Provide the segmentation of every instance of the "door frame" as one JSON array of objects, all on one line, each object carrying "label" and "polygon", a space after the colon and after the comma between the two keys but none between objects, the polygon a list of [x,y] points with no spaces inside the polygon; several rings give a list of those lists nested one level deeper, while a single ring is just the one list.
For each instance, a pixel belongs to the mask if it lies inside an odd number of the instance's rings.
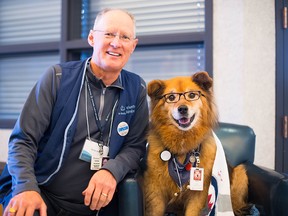
[{"label": "door frame", "polygon": [[276,90],[276,111],[275,134],[275,170],[281,172],[288,172],[288,139],[283,137],[284,129],[283,124],[284,120],[284,116],[288,116],[288,62],[284,60],[288,58],[288,28],[284,29],[283,26],[283,11],[284,7],[288,7],[288,0],[275,0],[275,14],[276,36],[276,84],[275,82]]}]

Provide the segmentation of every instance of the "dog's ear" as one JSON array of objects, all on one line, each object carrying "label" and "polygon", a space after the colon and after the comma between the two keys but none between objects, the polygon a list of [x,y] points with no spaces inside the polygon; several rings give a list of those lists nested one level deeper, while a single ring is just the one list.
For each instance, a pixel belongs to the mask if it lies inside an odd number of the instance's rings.
[{"label": "dog's ear", "polygon": [[164,91],[165,87],[165,86],[164,82],[161,80],[153,80],[148,83],[148,94],[151,99],[159,99],[160,95],[161,97]]},{"label": "dog's ear", "polygon": [[207,72],[203,71],[204,72],[198,72],[192,75],[192,80],[202,88],[203,90],[208,91],[209,91],[213,84],[213,80],[212,79]]}]

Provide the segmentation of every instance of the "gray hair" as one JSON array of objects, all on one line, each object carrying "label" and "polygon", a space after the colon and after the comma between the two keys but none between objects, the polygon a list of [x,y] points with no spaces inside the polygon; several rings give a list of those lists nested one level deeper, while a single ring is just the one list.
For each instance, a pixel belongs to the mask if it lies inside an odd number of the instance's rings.
[{"label": "gray hair", "polygon": [[99,21],[107,12],[114,11],[118,10],[123,12],[127,14],[131,19],[134,25],[134,37],[136,37],[136,22],[135,18],[133,14],[124,9],[114,8],[106,8],[98,12],[97,16],[96,17],[94,22],[94,26],[93,29],[95,29],[95,27],[98,23]]}]

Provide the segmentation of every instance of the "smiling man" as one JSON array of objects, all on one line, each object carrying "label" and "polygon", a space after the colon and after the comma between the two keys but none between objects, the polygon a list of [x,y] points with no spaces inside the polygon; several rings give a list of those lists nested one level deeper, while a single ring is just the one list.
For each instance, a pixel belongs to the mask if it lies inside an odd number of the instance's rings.
[{"label": "smiling man", "polygon": [[88,36],[88,40],[89,44],[93,47],[93,53],[91,61],[91,65],[93,72],[97,77],[101,78],[106,85],[110,85],[114,81],[115,81],[124,66],[127,62],[130,56],[133,52],[139,40],[135,36],[135,21],[132,15],[124,12],[120,10],[115,10],[111,11],[107,10],[103,10],[98,16],[95,21],[94,26],[92,31],[91,29]]},{"label": "smiling man", "polygon": [[0,200],[5,206],[4,216],[13,215],[22,216],[39,215],[43,216],[64,215],[117,215],[115,204],[117,184],[129,173],[138,169],[140,160],[144,155],[146,143],[146,133],[148,126],[148,107],[146,97],[146,85],[143,79],[137,75],[123,69],[138,42],[136,38],[134,17],[126,11],[117,9],[105,9],[97,15],[93,29],[89,31],[88,42],[93,48],[92,57],[84,61],[67,62],[50,67],[33,88],[24,106],[21,114],[12,132],[9,144],[8,163],[0,178],[1,188]]}]

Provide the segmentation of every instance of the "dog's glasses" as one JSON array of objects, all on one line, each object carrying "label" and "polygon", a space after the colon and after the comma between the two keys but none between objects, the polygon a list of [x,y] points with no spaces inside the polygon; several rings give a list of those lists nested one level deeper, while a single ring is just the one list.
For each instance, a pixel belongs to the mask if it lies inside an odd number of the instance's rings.
[{"label": "dog's glasses", "polygon": [[193,101],[197,100],[202,96],[206,97],[205,96],[205,95],[200,92],[202,91],[187,91],[189,92],[179,93],[168,93],[161,96],[158,98],[160,99],[164,98],[165,102],[168,103],[175,103],[179,101],[181,96],[183,95],[186,100],[189,101]]}]

